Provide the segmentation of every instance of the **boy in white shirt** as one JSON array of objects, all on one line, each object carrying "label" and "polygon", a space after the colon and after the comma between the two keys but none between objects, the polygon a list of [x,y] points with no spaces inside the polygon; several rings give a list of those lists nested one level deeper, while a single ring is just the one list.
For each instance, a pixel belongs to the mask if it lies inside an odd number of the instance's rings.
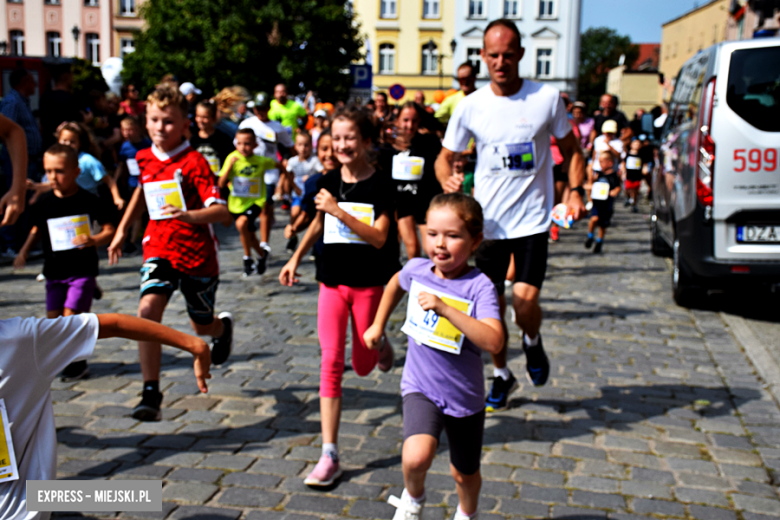
[{"label": "boy in white shirt", "polygon": [[[292,196],[290,216],[290,224],[294,223],[301,211],[301,206],[305,183],[309,177],[321,171],[322,166],[317,156],[313,154],[312,140],[311,135],[304,130],[299,130],[295,140],[294,148],[297,155],[287,160],[286,165],[287,175],[283,184],[286,192]],[[292,235],[288,241],[286,248],[287,252],[294,252],[297,246],[298,240],[297,235]]]},{"label": "boy in white shirt", "polygon": [[0,483],[0,518],[7,519],[44,520],[49,518],[49,512],[27,512],[26,480],[52,480],[56,478],[56,434],[50,387],[57,374],[72,362],[85,360],[91,356],[98,339],[118,337],[134,340],[159,342],[190,352],[194,357],[194,370],[200,392],[207,392],[206,379],[210,378],[209,369],[211,363],[209,347],[203,340],[149,320],[121,314],[97,314],[86,313],[57,319],[17,318],[0,320],[0,397],[6,407],[19,478],[15,480]]}]

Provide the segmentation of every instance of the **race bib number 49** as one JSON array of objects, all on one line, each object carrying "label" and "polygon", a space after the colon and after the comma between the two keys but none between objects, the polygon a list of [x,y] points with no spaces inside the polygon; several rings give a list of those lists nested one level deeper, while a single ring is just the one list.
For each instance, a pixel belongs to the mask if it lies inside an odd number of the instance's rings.
[{"label": "race bib number 49", "polygon": [[[358,244],[366,244],[368,243],[364,240],[338,218],[326,213],[324,221],[324,232],[323,239],[325,244],[347,243]],[[374,208],[372,204],[368,204],[345,202],[338,202],[339,207],[353,217],[369,226],[373,226],[375,218],[374,213]]]},{"label": "race bib number 49", "polygon": [[172,218],[171,215],[165,213],[162,208],[167,205],[174,206],[186,212],[186,207],[181,188],[181,183],[176,179],[172,179],[167,181],[149,182],[143,184],[144,193],[150,220],[159,220]]},{"label": "race bib number 49", "polygon": [[420,292],[424,292],[438,296],[446,304],[470,316],[473,311],[474,302],[437,291],[413,280],[409,292],[406,320],[401,330],[406,334],[412,337],[418,343],[446,352],[457,355],[461,353],[463,342],[465,337],[461,331],[454,327],[451,322],[432,311],[424,311],[418,301]]},{"label": "race bib number 49", "polygon": [[523,176],[531,176],[536,173],[537,165],[537,157],[535,148],[535,144],[532,140],[531,142],[512,144],[503,144],[490,145],[493,149],[491,164],[491,173],[495,175],[510,176],[514,177]]}]

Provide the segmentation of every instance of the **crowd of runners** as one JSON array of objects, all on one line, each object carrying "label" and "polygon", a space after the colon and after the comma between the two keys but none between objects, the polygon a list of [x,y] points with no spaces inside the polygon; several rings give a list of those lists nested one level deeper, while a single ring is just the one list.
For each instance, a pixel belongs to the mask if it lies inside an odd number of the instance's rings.
[{"label": "crowd of runners", "polygon": [[[3,248],[20,269],[33,251],[42,250],[47,318],[82,315],[65,323],[45,341],[58,360],[49,364],[48,377],[72,381],[88,376],[87,360],[97,338],[118,335],[138,340],[144,390],[131,415],[141,421],[161,421],[161,344],[181,347],[196,355],[196,374],[204,390],[209,366],[227,362],[233,345],[233,319],[229,312],[215,313],[220,273],[213,225],[235,226],[242,244],[244,277],[264,274],[271,251],[269,244],[277,204],[290,215],[283,228],[290,258],[277,277],[283,286],[298,283],[300,262],[313,255],[319,285],[318,332],[321,349],[320,403],[323,455],[304,482],[316,487],[333,485],[341,475],[338,440],[348,321],[352,328],[351,363],[358,376],[393,368],[394,351],[383,332],[390,314],[407,292],[409,308],[403,330],[410,339],[402,379],[404,445],[402,458],[405,488],[401,497],[390,497],[398,519],[419,519],[425,500],[425,475],[432,463],[442,431],[447,432],[452,470],[460,500],[455,519],[475,518],[481,482],[479,470],[485,414],[501,412],[519,383],[508,367],[506,305],[521,332],[528,377],[536,387],[546,384],[551,368],[542,343],[540,295],[547,266],[548,242],[558,240],[559,226],[590,216],[586,245],[601,253],[617,195],[625,188],[627,205],[635,205],[655,159],[649,137],[617,110],[614,96],[604,95],[595,118],[587,116],[587,107],[545,84],[519,78],[518,65],[524,54],[518,29],[511,20],[495,20],[485,30],[482,57],[490,74],[490,84],[477,90],[474,67],[466,62],[457,69],[458,91],[436,107],[426,106],[424,96],[392,108],[382,92],[365,105],[323,102],[310,92],[301,104],[290,97],[284,84],[276,85],[272,95],[229,86],[208,100],[195,85],[167,75],[143,101],[134,85],[124,86],[122,99],[95,93],[87,107],[59,104],[68,99],[72,75],[65,69],[55,75],[55,89],[43,97],[39,127],[17,106],[13,114],[6,110],[16,99],[0,101],[0,125],[8,192],[0,202],[5,210]],[[194,334],[213,338],[209,350],[197,339],[138,321],[122,326],[87,313],[102,291],[97,282],[99,246],[107,246],[110,265],[129,255],[143,253],[138,316],[159,323],[174,290],[183,293]],[[31,76],[21,69],[11,75],[11,85],[22,102]],[[491,353],[495,377],[486,396],[481,351]],[[31,403],[15,404],[2,380],[0,390],[13,416]],[[28,478],[54,478],[28,464]],[[19,325],[19,338],[42,325]],[[566,205],[561,218],[552,219],[559,203]]]}]

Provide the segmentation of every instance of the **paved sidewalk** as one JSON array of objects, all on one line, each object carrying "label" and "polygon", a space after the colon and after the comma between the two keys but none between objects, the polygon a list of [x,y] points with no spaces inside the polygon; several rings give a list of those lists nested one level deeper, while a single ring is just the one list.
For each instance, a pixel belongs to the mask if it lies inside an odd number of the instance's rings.
[{"label": "paved sidewalk", "polygon": [[[553,246],[542,296],[545,315],[543,338],[554,368],[549,384],[540,390],[526,384],[512,397],[510,410],[486,419],[480,520],[525,518],[622,519],[679,518],[709,520],[780,518],[780,409],[718,312],[680,309],[671,300],[670,277],[664,260],[650,256],[647,216],[629,214],[620,205],[601,256],[583,250],[585,223],[579,223]],[[275,277],[287,258],[279,228],[274,236],[274,258],[265,277],[241,278],[241,256],[235,234],[225,231],[217,309],[233,311],[236,321],[236,352],[225,366],[215,371],[208,395],[198,395],[188,357],[166,348],[163,361],[164,421],[141,424],[128,416],[140,395],[141,381],[135,343],[118,340],[99,341],[87,382],[54,385],[59,478],[163,479],[163,514],[126,513],[95,516],[130,518],[291,520],[340,519],[391,519],[395,509],[385,504],[388,495],[401,493],[400,448],[401,444],[400,383],[406,343],[400,331],[403,305],[394,315],[389,335],[398,352],[395,368],[389,375],[375,372],[364,379],[347,370],[340,444],[346,475],[338,485],[324,493],[307,489],[301,480],[320,456],[318,396],[319,358],[316,328],[317,287],[310,262],[302,267],[303,283],[295,288],[281,288]],[[39,263],[19,273],[0,268],[4,316],[43,316],[44,284],[34,282]],[[94,311],[136,313],[139,258],[124,259],[118,268],[104,268],[100,281],[106,297],[94,305]],[[427,520],[451,519],[457,502],[445,442],[428,478]],[[189,331],[183,300],[175,295],[164,318],[166,324]],[[519,376],[525,369],[517,328],[512,326],[510,367]],[[486,374],[493,374],[487,355]]]}]

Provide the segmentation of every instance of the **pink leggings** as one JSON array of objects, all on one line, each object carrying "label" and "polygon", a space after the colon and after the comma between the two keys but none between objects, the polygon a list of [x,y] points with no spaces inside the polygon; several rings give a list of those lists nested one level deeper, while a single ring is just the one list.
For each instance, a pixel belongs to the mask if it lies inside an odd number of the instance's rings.
[{"label": "pink leggings", "polygon": [[377,364],[378,352],[367,348],[363,339],[363,334],[373,322],[383,293],[383,286],[369,287],[328,286],[321,283],[318,304],[318,332],[322,351],[320,397],[335,398],[341,397],[342,393],[341,383],[344,371],[347,321],[352,316],[352,334],[353,338],[352,365],[359,377],[369,374]]}]

